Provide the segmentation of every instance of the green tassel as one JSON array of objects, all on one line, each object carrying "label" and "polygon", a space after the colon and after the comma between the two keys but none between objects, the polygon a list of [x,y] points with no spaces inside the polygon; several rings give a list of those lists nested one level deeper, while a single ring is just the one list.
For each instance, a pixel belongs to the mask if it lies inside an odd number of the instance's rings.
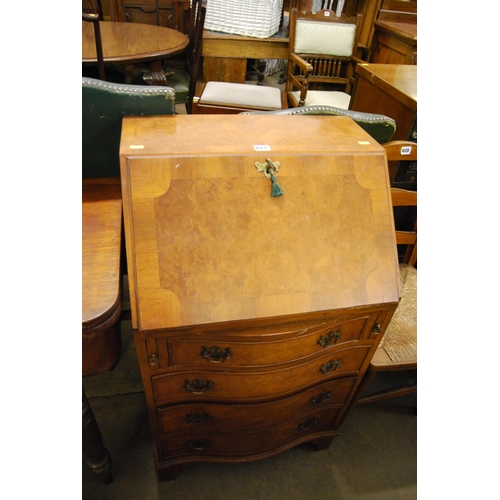
[{"label": "green tassel", "polygon": [[271,197],[275,197],[282,196],[284,193],[280,186],[279,185],[274,175],[270,172],[272,182],[272,186]]}]

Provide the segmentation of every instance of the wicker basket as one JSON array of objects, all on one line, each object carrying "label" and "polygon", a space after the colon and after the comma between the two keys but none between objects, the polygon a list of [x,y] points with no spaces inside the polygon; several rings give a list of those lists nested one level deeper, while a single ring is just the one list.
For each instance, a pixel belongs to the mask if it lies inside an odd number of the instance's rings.
[{"label": "wicker basket", "polygon": [[282,14],[283,0],[207,0],[207,9],[205,23],[205,29],[215,31],[252,37],[263,38],[267,38],[278,32]]}]

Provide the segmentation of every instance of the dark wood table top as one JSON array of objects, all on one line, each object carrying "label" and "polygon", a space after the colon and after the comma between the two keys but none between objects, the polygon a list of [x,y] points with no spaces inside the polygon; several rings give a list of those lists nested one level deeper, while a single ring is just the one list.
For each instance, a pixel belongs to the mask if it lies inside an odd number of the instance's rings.
[{"label": "dark wood table top", "polygon": [[404,22],[388,20],[377,20],[374,24],[375,27],[383,31],[385,31],[401,38],[410,43],[417,43],[417,24],[415,23]]},{"label": "dark wood table top", "polygon": [[[104,59],[105,63],[132,63],[155,60],[175,55],[185,50],[189,42],[188,37],[179,31],[161,26],[149,25],[137,23],[115,22],[108,22],[104,21],[100,23]],[[96,64],[97,61],[93,23],[82,21],[82,64]]]}]

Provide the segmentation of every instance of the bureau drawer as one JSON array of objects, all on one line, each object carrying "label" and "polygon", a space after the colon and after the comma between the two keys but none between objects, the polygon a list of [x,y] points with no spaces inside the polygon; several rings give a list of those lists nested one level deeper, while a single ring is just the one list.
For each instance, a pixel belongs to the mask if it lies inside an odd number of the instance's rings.
[{"label": "bureau drawer", "polygon": [[163,438],[164,453],[166,457],[199,456],[213,456],[236,457],[260,453],[284,445],[289,442],[296,440],[300,442],[307,442],[307,437],[330,430],[333,434],[337,434],[331,429],[331,425],[338,409],[324,408],[270,429],[265,432],[260,431],[250,432],[206,432],[200,431],[187,434],[168,435]]},{"label": "bureau drawer", "polygon": [[249,404],[226,405],[213,403],[197,404],[199,403],[182,404],[159,410],[158,417],[163,434],[186,432],[223,431],[228,430],[241,432],[245,431],[264,430],[276,426],[310,412],[315,409],[320,409],[329,406],[333,416],[346,400],[355,382],[355,377],[328,382],[294,396],[285,398],[276,402],[272,402]]},{"label": "bureau drawer", "polygon": [[265,329],[259,328],[257,340],[253,340],[250,335],[256,335],[255,330],[240,332],[240,338],[230,332],[219,334],[200,334],[197,338],[188,340],[171,338],[166,340],[170,367],[209,366],[224,365],[224,367],[247,367],[273,365],[294,361],[339,345],[345,342],[358,340],[367,326],[371,326],[370,315],[366,314],[362,316],[340,318],[333,321],[310,324],[286,325]]},{"label": "bureau drawer", "polygon": [[244,402],[259,399],[275,398],[287,395],[320,381],[332,377],[357,376],[361,365],[372,345],[359,344],[353,347],[331,351],[313,360],[282,369],[261,371],[235,371],[231,372],[199,371],[180,372],[153,376],[152,381],[153,389],[157,407],[170,403],[193,401],[225,401]]}]

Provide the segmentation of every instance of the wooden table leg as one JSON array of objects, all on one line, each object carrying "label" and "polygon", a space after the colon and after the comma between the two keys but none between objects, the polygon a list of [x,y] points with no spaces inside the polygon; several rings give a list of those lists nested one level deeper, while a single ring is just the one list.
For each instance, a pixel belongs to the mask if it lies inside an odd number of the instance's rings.
[{"label": "wooden table leg", "polygon": [[101,434],[93,413],[85,394],[85,392],[82,388],[83,395],[82,416],[82,442],[83,454],[87,463],[94,474],[98,477],[106,484],[110,484],[113,480],[111,471],[112,465],[112,460],[108,451],[104,446]]},{"label": "wooden table leg", "polygon": [[162,60],[156,60],[149,63],[149,71],[143,77],[144,81],[150,85],[163,86],[168,86],[167,76],[164,71],[162,67]]}]

